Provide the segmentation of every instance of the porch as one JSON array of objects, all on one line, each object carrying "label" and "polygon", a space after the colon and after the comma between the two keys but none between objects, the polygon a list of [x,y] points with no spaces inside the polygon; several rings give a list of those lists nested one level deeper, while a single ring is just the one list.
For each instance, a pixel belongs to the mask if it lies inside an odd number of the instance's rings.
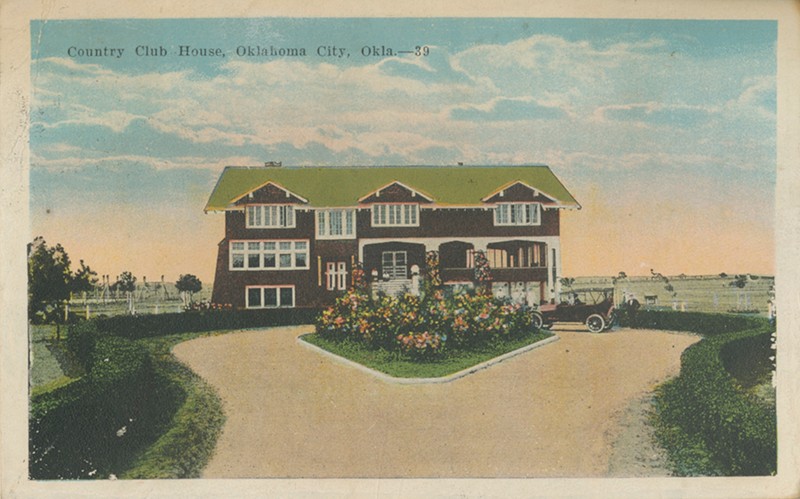
[{"label": "porch", "polygon": [[485,253],[492,276],[493,290],[497,296],[508,296],[515,300],[533,305],[553,299],[559,293],[557,273],[559,255],[557,238],[545,240],[475,238],[468,241],[427,238],[413,241],[377,241],[363,240],[359,242],[359,256],[364,265],[367,277],[373,288],[388,294],[398,294],[404,291],[418,294],[420,275],[426,267],[426,254],[431,251],[438,251],[440,275],[446,285],[468,285],[474,281],[475,255],[479,252]]}]

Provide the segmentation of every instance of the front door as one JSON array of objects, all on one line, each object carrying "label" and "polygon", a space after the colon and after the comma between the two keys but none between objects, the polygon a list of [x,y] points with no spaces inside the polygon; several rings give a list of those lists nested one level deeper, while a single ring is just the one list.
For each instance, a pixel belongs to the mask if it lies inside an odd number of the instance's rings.
[{"label": "front door", "polygon": [[407,279],[407,251],[384,251],[382,254],[382,276],[389,279]]}]

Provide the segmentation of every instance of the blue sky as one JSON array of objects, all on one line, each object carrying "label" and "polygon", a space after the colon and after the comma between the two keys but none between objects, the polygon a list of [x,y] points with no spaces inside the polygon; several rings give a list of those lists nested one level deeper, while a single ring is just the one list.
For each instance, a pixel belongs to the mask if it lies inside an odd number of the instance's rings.
[{"label": "blue sky", "polygon": [[[212,278],[216,244],[222,237],[222,216],[201,213],[208,195],[224,165],[257,165],[273,159],[289,165],[482,164],[549,164],[585,208],[563,216],[564,271],[571,275],[648,272],[650,267],[666,273],[773,272],[774,187],[776,168],[776,23],[771,21],[701,21],[522,19],[269,19],[33,21],[32,25],[31,196],[32,233],[62,244],[105,274],[131,270],[140,275],[191,273]],[[306,57],[238,57],[234,50],[240,45],[305,48]],[[429,56],[364,57],[360,48],[364,45],[406,50],[428,45]],[[69,57],[67,48],[124,47],[121,58]],[[176,45],[223,48],[226,57],[177,57]],[[171,53],[165,57],[135,57],[137,45],[164,46]],[[317,57],[317,46],[346,48],[349,58]],[[600,240],[608,249],[608,255],[585,257]]]}]

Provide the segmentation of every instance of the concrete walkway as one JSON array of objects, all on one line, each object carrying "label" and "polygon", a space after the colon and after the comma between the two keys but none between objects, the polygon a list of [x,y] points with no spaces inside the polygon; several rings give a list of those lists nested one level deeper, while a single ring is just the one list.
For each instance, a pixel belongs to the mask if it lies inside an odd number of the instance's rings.
[{"label": "concrete walkway", "polygon": [[603,334],[590,334],[578,325],[557,328],[561,340],[512,358],[490,368],[446,384],[404,385],[385,382],[295,343],[297,336],[313,330],[308,326],[276,328],[202,338],[176,345],[174,354],[217,389],[223,400],[227,420],[214,455],[203,474],[204,478],[269,477],[593,477],[606,475],[616,419],[632,400],[653,389],[656,384],[678,372],[680,353],[698,337],[654,331],[624,329]]}]

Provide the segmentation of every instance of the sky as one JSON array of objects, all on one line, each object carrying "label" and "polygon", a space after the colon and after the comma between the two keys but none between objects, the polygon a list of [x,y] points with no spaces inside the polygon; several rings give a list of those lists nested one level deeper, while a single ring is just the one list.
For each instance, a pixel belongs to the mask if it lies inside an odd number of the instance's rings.
[{"label": "sky", "polygon": [[[248,19],[32,21],[30,168],[31,235],[64,245],[74,262],[82,259],[101,274],[117,275],[125,269],[149,280],[192,273],[209,283],[213,278],[217,244],[224,236],[224,215],[202,210],[225,165],[261,165],[266,161],[281,161],[285,165],[495,165],[548,164],[582,206],[580,210],[561,212],[563,276],[648,275],[651,268],[666,275],[736,273],[774,274],[774,195],[776,171],[776,23],[772,21],[706,21],[554,19],[330,19],[262,18]],[[303,49],[305,56],[250,56],[237,54],[237,47]],[[179,46],[219,50],[224,56],[180,56]],[[147,47],[162,55],[136,55],[136,47]],[[85,49],[105,49],[107,56],[86,56]]]}]

